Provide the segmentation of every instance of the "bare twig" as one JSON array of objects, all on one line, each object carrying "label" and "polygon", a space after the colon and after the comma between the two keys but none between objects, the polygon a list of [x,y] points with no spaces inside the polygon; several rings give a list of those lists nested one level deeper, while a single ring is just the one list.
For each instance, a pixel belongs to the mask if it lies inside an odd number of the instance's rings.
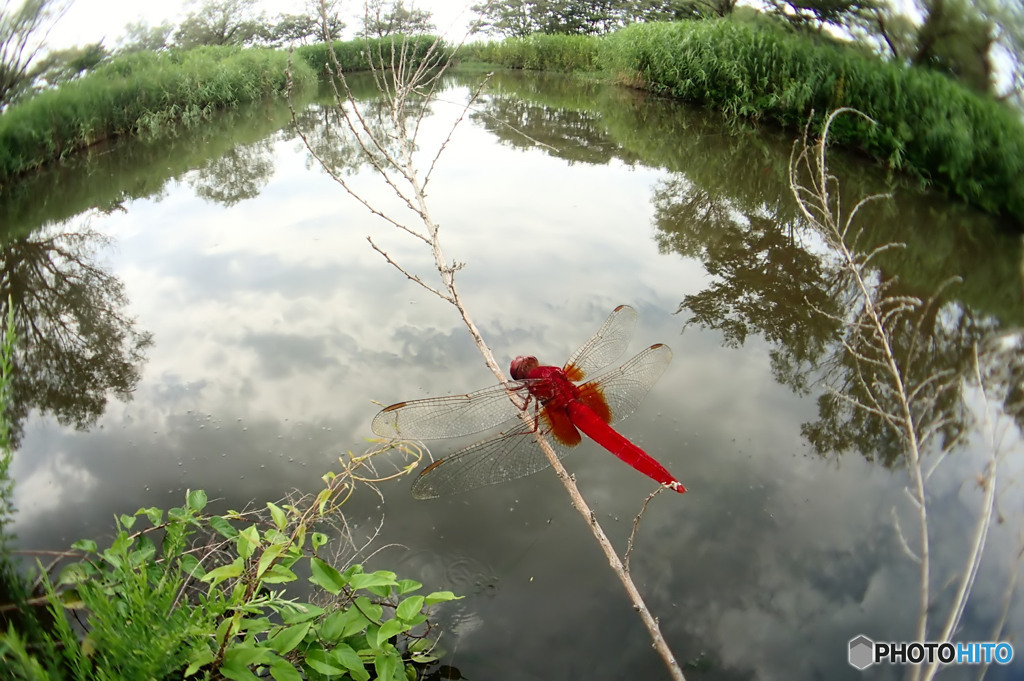
[{"label": "bare twig", "polygon": [[639,528],[639,525],[650,501],[657,495],[668,488],[660,487],[648,495],[645,499],[639,512],[634,519],[632,529],[627,541],[627,549],[623,557],[624,569],[628,574],[630,568],[629,563],[632,550],[634,545],[634,541]]}]

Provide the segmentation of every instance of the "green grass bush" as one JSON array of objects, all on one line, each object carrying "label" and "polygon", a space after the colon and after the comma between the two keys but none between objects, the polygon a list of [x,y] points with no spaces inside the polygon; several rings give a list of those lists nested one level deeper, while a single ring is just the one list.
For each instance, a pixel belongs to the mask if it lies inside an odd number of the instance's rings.
[{"label": "green grass bush", "polygon": [[838,119],[831,138],[837,144],[858,149],[891,166],[919,175],[955,196],[991,212],[1024,220],[1024,127],[1010,109],[989,98],[979,96],[937,72],[881,61],[856,48],[833,44],[821,45],[802,36],[762,26],[720,20],[710,21],[632,25],[610,36],[605,54],[610,67],[625,78],[642,83],[645,87],[693,102],[710,105],[739,116],[772,121],[790,129],[801,129],[813,109],[819,123],[833,108],[852,107],[875,119],[877,126],[854,116]]},{"label": "green grass bush", "polygon": [[[201,47],[190,51],[142,52],[117,57],[85,77],[12,106],[0,115],[0,182],[98,142],[125,134],[163,134],[182,122],[187,125],[208,117],[214,110],[284,94],[286,86],[286,71],[289,55],[284,51],[230,47]],[[315,84],[315,73],[303,62],[294,66],[293,77],[299,87]]]},{"label": "green grass bush", "polygon": [[460,59],[498,64],[504,68],[555,71],[591,71],[599,68],[602,39],[594,36],[535,34],[522,38],[510,38],[500,42],[473,43],[463,46],[459,53]]},{"label": "green grass bush", "polygon": [[[367,56],[372,57],[374,66],[383,63],[389,68],[393,58],[398,59],[401,55],[404,44],[407,57],[413,64],[417,64],[429,55],[432,62],[439,63],[451,55],[452,47],[442,41],[435,49],[431,49],[440,39],[429,35],[420,35],[407,37],[401,36],[382,38],[359,39],[334,42],[332,46],[343,71],[364,71],[369,69],[371,64]],[[323,76],[325,68],[331,63],[326,42],[296,48],[295,54],[318,74]]]},{"label": "green grass bush", "polygon": [[777,124],[799,134],[814,111],[816,132],[825,116],[835,108],[852,107],[869,115],[877,125],[854,116],[838,118],[830,136],[834,144],[859,151],[893,168],[915,175],[958,199],[1024,224],[1024,128],[1017,112],[990,98],[978,95],[937,72],[883,61],[857,46],[805,35],[772,25],[724,19],[633,24],[605,37],[553,36],[541,35],[463,46],[459,56],[464,60],[487,62],[514,69],[536,69],[554,71],[607,71],[618,81],[720,110],[731,116]]}]

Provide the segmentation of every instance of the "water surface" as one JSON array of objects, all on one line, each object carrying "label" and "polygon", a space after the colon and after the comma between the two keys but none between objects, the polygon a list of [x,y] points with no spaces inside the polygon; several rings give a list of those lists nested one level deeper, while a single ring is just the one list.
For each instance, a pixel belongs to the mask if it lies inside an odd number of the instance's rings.
[{"label": "water surface", "polygon": [[[828,409],[824,383],[847,380],[835,326],[812,309],[842,311],[844,300],[820,245],[803,228],[785,183],[791,140],[768,131],[735,134],[717,117],[633,91],[542,76],[498,73],[452,139],[434,174],[429,199],[449,256],[467,264],[456,276],[465,302],[502,363],[521,353],[558,365],[622,302],[640,312],[632,351],[660,341],[674,348],[674,363],[621,430],[669,468],[690,492],[658,496],[646,511],[632,559],[632,573],[690,679],[861,678],[846,662],[846,641],[862,633],[876,640],[907,640],[916,617],[917,569],[900,546],[893,519],[912,522],[903,462],[884,428]],[[286,107],[267,105],[235,113],[164,143],[127,142],[8,191],[0,210],[12,236],[2,256],[15,295],[34,301],[39,332],[26,351],[34,367],[18,402],[17,531],[24,548],[56,548],[109,531],[111,517],[143,506],[180,504],[188,488],[205,488],[224,508],[281,497],[293,488],[313,490],[346,450],[363,451],[379,403],[471,390],[493,382],[454,310],[410,282],[369,247],[367,235],[411,272],[432,279],[430,255],[422,245],[371,216],[322,171],[292,130]],[[371,564],[471,596],[440,613],[449,663],[471,679],[667,678],[639,621],[553,474],[541,475],[433,502],[413,502],[404,479],[351,501],[350,520],[369,536],[383,519]],[[907,241],[878,262],[908,295],[926,296],[951,275],[960,275],[929,328],[935,366],[959,366],[973,342],[1020,324],[1019,242],[987,217],[905,186],[864,214],[867,242]],[[958,574],[981,493],[975,481],[989,448],[968,412],[957,415],[969,442],[946,460],[929,483],[938,584]],[[651,482],[597,447],[585,444],[566,461],[620,552]],[[1021,492],[1010,485],[959,638],[988,640],[1019,548]],[[300,126],[341,176],[380,205],[396,204],[340,131],[338,119],[316,101],[300,114]],[[424,119],[420,147],[425,155],[445,138],[478,76],[455,77]],[[885,176],[855,159],[835,159],[846,201],[886,188]],[[1019,465],[1020,430],[1012,419],[1002,425],[1002,444]],[[1023,630],[1018,593],[1006,619],[1009,634]],[[964,398],[976,413],[984,403],[975,385],[964,383]],[[995,409],[1016,399],[1011,389],[990,402]],[[896,669],[874,669],[871,678],[898,678]],[[1020,385],[1017,364],[1003,386]]]}]

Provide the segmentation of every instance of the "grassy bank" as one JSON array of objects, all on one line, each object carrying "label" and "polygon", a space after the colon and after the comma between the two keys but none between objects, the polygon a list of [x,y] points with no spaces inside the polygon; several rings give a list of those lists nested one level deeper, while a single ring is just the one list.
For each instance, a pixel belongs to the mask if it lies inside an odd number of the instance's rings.
[{"label": "grassy bank", "polygon": [[[142,52],[119,56],[80,79],[16,105],[0,115],[0,186],[20,175],[98,143],[124,135],[159,136],[173,131],[179,125],[190,126],[210,118],[213,112],[241,104],[284,96],[289,55],[286,51],[259,48],[203,47],[187,51]],[[441,49],[429,52],[437,38],[429,35],[406,39],[357,40],[333,43],[340,64],[344,71],[364,71],[369,68],[368,53],[375,63],[391,64],[392,46],[405,44],[407,63],[418,63],[430,54],[432,59],[450,56],[451,47],[442,44]],[[311,87],[330,61],[326,43],[297,48],[292,73],[297,88]]]},{"label": "grassy bank", "polygon": [[879,60],[855,48],[819,42],[771,28],[725,20],[670,23],[635,24],[603,38],[543,36],[468,46],[462,56],[508,67],[553,70],[605,70],[614,79],[750,119],[774,122],[798,134],[813,109],[819,120],[832,109],[847,106],[865,112],[880,124],[875,127],[853,116],[839,118],[831,136],[834,143],[865,152],[883,164],[918,176],[961,200],[1024,225],[1024,128],[1011,109],[971,92],[943,76],[929,70],[906,68]]},{"label": "grassy bank", "polygon": [[[431,62],[436,63],[450,56],[452,47],[442,42],[437,49],[430,51],[439,38],[429,35],[373,39],[359,39],[347,41],[337,41],[332,45],[339,64],[344,72],[367,71],[370,67],[368,54],[374,65],[384,64],[387,69],[402,57],[402,48],[405,47],[405,59],[409,65],[418,64],[429,55]],[[332,65],[327,42],[300,47],[295,50],[296,55],[322,77],[326,67]]]},{"label": "grassy bank", "polygon": [[[185,52],[137,53],[121,56],[100,67],[85,77],[11,107],[0,116],[0,182],[105,140],[127,134],[153,135],[169,131],[179,124],[189,125],[206,118],[216,110],[283,94],[286,84],[287,52],[274,50],[205,47]],[[301,62],[293,71],[298,86],[315,84],[313,69]]]},{"label": "grassy bank", "polygon": [[522,38],[511,38],[498,42],[483,42],[464,45],[459,52],[460,59],[466,61],[476,61],[495,64],[506,68],[551,71],[594,71],[601,68],[605,43],[600,37],[588,36],[551,35],[538,34]]}]

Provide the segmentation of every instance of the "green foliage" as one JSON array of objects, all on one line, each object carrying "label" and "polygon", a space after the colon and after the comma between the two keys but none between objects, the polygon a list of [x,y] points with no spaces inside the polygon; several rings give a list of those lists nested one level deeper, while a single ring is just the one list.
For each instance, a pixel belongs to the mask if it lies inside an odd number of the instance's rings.
[{"label": "green foliage", "polygon": [[431,12],[414,6],[406,7],[403,0],[390,0],[386,3],[382,0],[368,0],[364,4],[363,26],[359,35],[366,37],[380,37],[410,35],[422,35],[436,30],[436,26],[431,22]]},{"label": "green foliage", "polygon": [[102,44],[98,42],[83,46],[52,51],[34,64],[30,75],[35,90],[41,90],[57,86],[61,83],[71,80],[95,68],[111,55]]},{"label": "green foliage", "polygon": [[169,46],[174,28],[168,21],[151,27],[145,20],[126,24],[125,33],[119,41],[118,53],[123,53],[143,51],[159,51],[165,49]]},{"label": "green foliage", "polygon": [[255,12],[257,0],[205,0],[181,22],[174,34],[174,42],[176,46],[187,49],[203,46],[234,46],[251,45],[264,42],[269,38],[265,17]]},{"label": "green foliage", "polygon": [[30,65],[45,48],[47,31],[68,7],[67,0],[27,0],[14,4],[5,0],[0,6],[0,110],[31,85]]},{"label": "green foliage", "polygon": [[[176,124],[190,125],[209,117],[217,109],[284,94],[287,86],[288,54],[282,51],[228,47],[207,47],[188,51],[140,52],[122,55],[102,65],[87,76],[13,106],[0,115],[0,181],[104,140],[126,134],[160,135],[171,131]],[[316,80],[311,69],[301,62],[293,67],[292,76],[297,86],[310,85]]]},{"label": "green foliage", "polygon": [[1024,221],[1024,128],[1014,111],[996,101],[975,93],[931,69],[911,68],[880,60],[859,47],[841,44],[824,36],[800,34],[768,21],[748,22],[726,19],[665,23],[634,24],[605,37],[535,35],[463,46],[460,59],[492,63],[515,69],[610,71],[619,81],[720,110],[733,117],[774,123],[794,131],[801,130],[813,110],[817,126],[826,112],[843,106],[866,112],[878,125],[851,116],[836,121],[830,141],[865,153],[892,168],[910,173],[959,199],[993,213]]},{"label": "green foliage", "polygon": [[472,11],[478,15],[478,23],[474,31],[521,38],[535,33],[575,35],[591,35],[604,34],[633,22],[642,21],[665,21],[700,17],[707,13],[723,15],[731,10],[736,0],[496,0],[472,6]]},{"label": "green foliage", "polygon": [[[425,607],[457,598],[450,592],[416,593],[423,585],[383,570],[369,573],[356,564],[341,572],[316,555],[329,539],[312,528],[349,489],[340,477],[324,476],[329,485],[304,508],[270,503],[260,519],[240,514],[204,515],[207,497],[201,490],[188,492],[185,505],[166,511],[147,507],[116,519],[116,538],[103,550],[92,540],[75,543],[80,559],[66,566],[55,584],[47,584],[49,608],[56,624],[36,651],[13,629],[0,636],[0,659],[14,679],[155,679],[176,677],[247,679],[271,677],[278,680],[342,678],[364,681],[373,678],[393,680],[412,678],[413,665],[436,661],[436,652],[424,633]],[[323,607],[288,597],[281,586],[298,581],[299,567],[310,574],[309,581],[330,604]],[[65,612],[75,611],[85,626],[84,637],[74,633]]]},{"label": "green foliage", "polygon": [[976,95],[932,70],[908,68],[871,58],[856,49],[820,44],[785,32],[725,20],[633,25],[607,38],[609,66],[625,80],[696,103],[713,106],[735,116],[775,122],[793,130],[801,129],[813,109],[818,125],[825,111],[849,106],[866,113],[878,123],[877,128],[860,118],[841,119],[833,129],[832,142],[863,151],[880,161],[922,177],[964,201],[1024,222],[1024,128],[1013,112],[994,101]]},{"label": "green foliage", "polygon": [[463,46],[459,53],[460,59],[498,64],[507,68],[516,69],[559,71],[591,71],[598,68],[603,44],[601,39],[592,36],[535,34],[522,38],[509,38],[500,42],[473,43]]},{"label": "green foliage", "polygon": [[383,63],[386,69],[392,62],[392,56],[396,61],[404,52],[407,63],[418,64],[424,59],[429,59],[435,63],[441,63],[450,55],[452,48],[436,36],[424,35],[415,36],[393,36],[381,38],[363,38],[347,41],[337,41],[331,45],[320,43],[297,48],[294,54],[320,74],[325,74],[325,68],[329,66],[333,69],[332,62],[329,52],[332,47],[343,72],[349,72],[369,70],[371,63],[378,64]]}]

